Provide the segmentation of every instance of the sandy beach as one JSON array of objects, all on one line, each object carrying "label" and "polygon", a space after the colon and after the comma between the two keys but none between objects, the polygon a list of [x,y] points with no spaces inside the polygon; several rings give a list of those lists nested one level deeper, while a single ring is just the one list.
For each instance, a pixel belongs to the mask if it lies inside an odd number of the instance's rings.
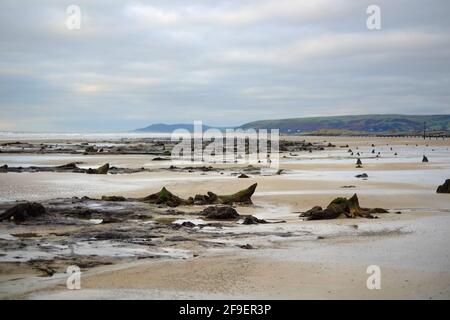
[{"label": "sandy beach", "polygon": [[[285,139],[332,143],[334,147],[312,152],[287,152],[280,154],[281,175],[268,168],[262,168],[258,174],[248,173],[248,179],[236,178],[246,167],[232,164],[211,165],[218,171],[170,171],[171,161],[153,161],[150,155],[93,155],[0,153],[0,165],[17,166],[57,166],[76,161],[80,168],[97,167],[107,162],[112,166],[130,168],[146,168],[150,171],[127,174],[90,175],[67,172],[0,173],[0,201],[6,204],[19,200],[36,201],[86,196],[95,199],[105,196],[143,197],[158,192],[163,186],[183,199],[210,191],[220,195],[233,193],[257,183],[251,206],[237,204],[233,206],[240,215],[250,215],[275,223],[248,225],[227,222],[185,231],[181,227],[176,235],[189,239],[170,242],[170,232],[165,229],[153,245],[115,243],[83,240],[76,242],[73,254],[79,258],[89,256],[102,256],[107,262],[81,268],[81,290],[67,290],[65,269],[74,259],[66,261],[54,257],[69,254],[67,245],[55,234],[84,232],[86,225],[23,225],[6,222],[0,223],[0,298],[30,299],[251,299],[450,299],[450,252],[448,248],[450,225],[450,199],[447,194],[436,194],[436,187],[450,177],[450,141],[440,139],[353,137],[289,137]],[[299,218],[299,214],[315,206],[326,207],[335,197],[350,197],[356,193],[362,207],[387,209],[389,213],[379,214],[377,219],[362,218],[309,221]],[[194,213],[205,208],[200,205],[180,205],[175,209],[182,212],[172,217],[162,208],[155,207],[149,222],[129,220],[122,227],[138,226],[143,233],[153,223],[185,221],[205,222]],[[366,285],[369,265],[378,265],[381,270],[381,289],[369,290]],[[20,234],[35,233],[39,242],[58,243],[60,253],[28,241],[23,248],[15,244],[27,239]],[[349,155],[348,149],[359,152],[364,167],[355,169],[355,157]],[[42,259],[53,261],[53,265],[43,264],[55,271],[51,276],[42,274]],[[158,257],[137,254],[150,251]],[[429,158],[429,163],[422,163],[423,154]],[[362,179],[354,176],[364,173],[369,177]],[[101,224],[97,228],[110,228],[111,224]],[[39,258],[39,267],[31,262]],[[381,154],[374,158],[373,149]]]}]

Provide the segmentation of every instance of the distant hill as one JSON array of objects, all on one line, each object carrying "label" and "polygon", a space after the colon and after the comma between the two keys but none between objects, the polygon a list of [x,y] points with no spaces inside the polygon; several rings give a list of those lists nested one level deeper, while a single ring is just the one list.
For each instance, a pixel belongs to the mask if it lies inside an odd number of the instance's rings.
[{"label": "distant hill", "polygon": [[[157,124],[153,124],[148,126],[144,128],[136,129],[135,132],[145,132],[166,133],[170,133],[177,129],[184,129],[190,132],[194,132],[194,127],[193,123],[191,124],[167,124],[159,123]],[[207,130],[214,127],[212,127],[203,124],[203,131]]]},{"label": "distant hill", "polygon": [[339,134],[339,132],[346,134],[350,132],[369,133],[395,133],[418,132],[422,131],[425,123],[427,131],[450,131],[450,115],[411,115],[381,114],[379,115],[366,115],[342,116],[296,118],[273,120],[264,120],[247,123],[240,127],[246,129],[252,128],[257,129],[279,129],[281,133],[286,133],[323,134],[330,133]]}]

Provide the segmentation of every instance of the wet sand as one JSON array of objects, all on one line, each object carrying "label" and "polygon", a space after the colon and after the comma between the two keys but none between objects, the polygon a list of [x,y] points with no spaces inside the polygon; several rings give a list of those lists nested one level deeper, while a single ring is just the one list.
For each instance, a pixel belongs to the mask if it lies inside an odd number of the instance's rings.
[{"label": "wet sand", "polygon": [[[450,198],[445,194],[435,194],[436,187],[450,177],[450,141],[397,138],[301,137],[310,141],[325,141],[337,144],[337,148],[312,153],[298,152],[293,155],[287,153],[281,159],[280,168],[285,169],[280,176],[263,170],[261,175],[249,174],[250,179],[239,179],[233,174],[239,172],[239,168],[217,172],[172,172],[165,170],[171,162],[151,162],[152,157],[141,155],[117,155],[107,156],[12,155],[0,154],[0,164],[60,165],[72,161],[82,161],[85,166],[101,165],[106,162],[119,166],[151,168],[155,171],[123,175],[90,176],[71,173],[14,173],[0,174],[0,197],[1,201],[50,199],[59,197],[117,195],[140,197],[156,192],[164,186],[177,195],[185,197],[212,191],[218,194],[229,194],[258,182],[258,187],[253,197],[254,207],[235,206],[240,214],[251,214],[263,219],[284,219],[286,224],[256,225],[222,229],[223,237],[211,241],[240,244],[251,244],[256,249],[246,250],[238,248],[212,248],[202,251],[199,256],[189,259],[150,261],[146,259],[88,269],[82,276],[82,290],[74,291],[65,289],[65,274],[56,274],[47,279],[37,278],[27,269],[15,269],[1,262],[0,293],[2,298],[125,298],[173,299],[182,298],[206,298],[337,299],[360,298],[365,299],[396,298],[450,299],[450,251],[447,244],[450,239]],[[334,197],[351,195],[356,192],[363,207],[385,207],[391,212],[375,220],[359,219],[344,219],[324,221],[301,221],[297,214],[316,205],[326,206]],[[366,267],[374,264],[380,266],[382,271],[382,290],[368,290]],[[363,168],[357,170],[347,150],[357,148],[362,154]],[[374,159],[371,149],[381,150],[381,158]],[[356,173],[368,173],[367,181],[355,177]],[[425,164],[420,161],[424,153],[431,161]],[[2,226],[2,232],[9,234],[10,228]],[[227,236],[227,232],[234,232],[234,237]],[[341,149],[340,144],[350,146]]]}]

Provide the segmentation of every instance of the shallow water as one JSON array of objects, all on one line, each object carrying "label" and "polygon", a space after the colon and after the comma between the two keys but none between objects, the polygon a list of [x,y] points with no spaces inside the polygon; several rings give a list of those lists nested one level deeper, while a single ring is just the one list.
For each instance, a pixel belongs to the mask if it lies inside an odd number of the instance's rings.
[{"label": "shallow water", "polygon": [[[187,250],[172,248],[149,248],[139,245],[135,245],[128,243],[125,244],[108,240],[100,241],[79,241],[70,245],[61,245],[45,243],[40,243],[35,246],[30,246],[26,248],[5,251],[3,256],[0,256],[0,262],[23,262],[38,259],[52,259],[58,256],[69,256],[73,255],[86,256],[96,256],[120,258],[143,257],[151,257],[153,256],[169,258],[188,258],[192,256],[191,252]],[[13,237],[8,241],[16,241],[17,239]]]}]

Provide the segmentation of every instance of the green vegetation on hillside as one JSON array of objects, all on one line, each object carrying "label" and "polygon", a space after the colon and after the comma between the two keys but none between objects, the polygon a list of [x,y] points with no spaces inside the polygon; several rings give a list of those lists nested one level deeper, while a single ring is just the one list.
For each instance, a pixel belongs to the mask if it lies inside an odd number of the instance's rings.
[{"label": "green vegetation on hillside", "polygon": [[317,133],[324,134],[327,132],[335,134],[345,134],[350,132],[367,133],[371,133],[375,134],[379,133],[392,134],[414,132],[422,132],[425,125],[427,131],[450,131],[450,115],[401,115],[391,114],[389,115],[367,115],[345,116],[320,117],[298,118],[271,120],[265,120],[252,122],[242,125],[241,128],[246,129],[250,128],[259,129],[279,129],[281,133]]}]

